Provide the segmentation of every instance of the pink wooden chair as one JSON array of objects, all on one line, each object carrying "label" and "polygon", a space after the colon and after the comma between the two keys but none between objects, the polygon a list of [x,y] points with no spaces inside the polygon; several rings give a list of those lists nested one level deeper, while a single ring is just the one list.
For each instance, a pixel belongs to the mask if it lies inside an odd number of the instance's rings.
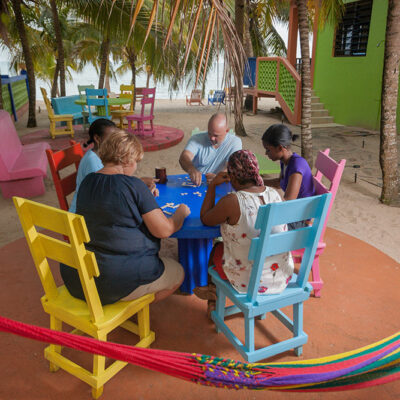
[{"label": "pink wooden chair", "polygon": [[45,142],[33,143],[35,144],[22,145],[10,115],[7,111],[0,110],[0,187],[4,198],[11,198],[12,196],[29,197],[33,197],[41,195],[45,193],[45,188],[43,180],[47,173],[47,162],[45,150],[50,148],[49,144]]},{"label": "pink wooden chair", "polygon": [[[128,121],[128,126],[127,130],[134,134],[140,135],[142,136],[146,135],[150,135],[154,136],[155,131],[153,126],[154,114],[154,108],[155,94],[156,88],[143,88],[142,91],[143,98],[141,100],[141,113],[137,115],[129,115],[125,117]],[[144,121],[147,121],[151,124],[145,128]],[[150,107],[150,111],[146,114],[146,106]],[[136,126],[135,129],[132,125],[132,122],[136,122]]]},{"label": "pink wooden chair", "polygon": [[[315,166],[317,170],[314,179],[314,183],[316,191],[316,195],[327,193],[331,193],[332,195],[325,221],[320,238],[312,267],[312,279],[310,282],[314,288],[314,297],[321,297],[320,293],[323,285],[323,282],[320,276],[319,265],[319,257],[323,252],[327,244],[323,240],[324,234],[326,229],[327,223],[337,191],[344,169],[346,162],[347,161],[343,159],[338,163],[329,156],[330,149],[326,149],[324,152],[320,151],[317,156]],[[301,262],[303,250],[297,250],[292,252],[295,262]],[[329,189],[323,181],[323,179],[330,182]]]}]

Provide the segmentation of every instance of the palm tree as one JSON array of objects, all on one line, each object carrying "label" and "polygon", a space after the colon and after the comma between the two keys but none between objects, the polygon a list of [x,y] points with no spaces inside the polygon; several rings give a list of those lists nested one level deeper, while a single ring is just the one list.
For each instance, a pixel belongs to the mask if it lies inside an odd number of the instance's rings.
[{"label": "palm tree", "polygon": [[59,73],[60,79],[60,84],[61,96],[66,96],[65,85],[65,68],[64,53],[64,49],[61,31],[61,25],[59,19],[57,7],[55,0],[50,0],[51,9],[53,18],[53,23],[54,29],[57,45],[57,65],[55,73],[56,77]]},{"label": "palm tree", "polygon": [[399,191],[399,180],[398,161],[397,144],[396,113],[398,102],[399,70],[400,56],[400,28],[398,21],[400,14],[400,3],[395,0],[389,0],[387,18],[382,88],[381,115],[380,154],[380,163],[382,171],[382,176],[383,184],[381,194],[381,201],[386,204],[396,203],[400,204]]},{"label": "palm tree", "polygon": [[14,13],[16,24],[19,34],[24,56],[27,73],[29,89],[29,93],[28,97],[29,101],[29,107],[27,127],[37,127],[35,112],[36,100],[36,96],[35,75],[34,68],[28,37],[27,37],[23,18],[21,8],[21,0],[11,0],[12,5]]},{"label": "palm tree", "polygon": [[307,161],[311,168],[313,166],[312,143],[311,120],[311,79],[310,60],[309,37],[309,22],[307,4],[307,0],[296,0],[298,11],[299,28],[302,64],[301,67],[301,89],[302,99],[301,122],[301,137],[302,155]]}]

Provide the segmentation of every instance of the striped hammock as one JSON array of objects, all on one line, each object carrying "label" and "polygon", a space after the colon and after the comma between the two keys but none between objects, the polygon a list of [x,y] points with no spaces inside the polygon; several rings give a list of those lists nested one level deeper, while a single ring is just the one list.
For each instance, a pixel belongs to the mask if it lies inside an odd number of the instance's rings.
[{"label": "striped hammock", "polygon": [[11,333],[28,338],[71,348],[120,360],[145,368],[199,384],[223,388],[269,390],[304,392],[352,390],[369,387],[400,379],[400,332],[373,344],[356,350],[336,355],[311,360],[277,363],[246,363],[210,356],[161,350],[141,348],[109,342],[100,341],[95,339],[26,324],[9,319],[0,316],[0,331]]}]

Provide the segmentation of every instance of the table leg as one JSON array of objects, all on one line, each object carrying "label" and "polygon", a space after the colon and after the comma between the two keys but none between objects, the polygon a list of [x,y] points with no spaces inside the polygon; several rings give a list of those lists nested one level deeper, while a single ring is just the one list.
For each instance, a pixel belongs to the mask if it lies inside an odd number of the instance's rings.
[{"label": "table leg", "polygon": [[209,255],[212,249],[213,242],[212,239],[178,239],[178,244],[179,260],[185,271],[185,277],[180,289],[184,293],[192,294],[195,287],[200,286],[206,286],[208,283],[208,261]]}]

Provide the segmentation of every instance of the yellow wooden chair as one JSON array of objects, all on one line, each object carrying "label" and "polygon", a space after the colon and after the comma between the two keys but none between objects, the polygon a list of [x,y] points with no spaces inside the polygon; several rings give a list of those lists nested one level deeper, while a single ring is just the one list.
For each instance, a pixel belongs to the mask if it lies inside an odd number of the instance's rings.
[{"label": "yellow wooden chair", "polygon": [[[69,134],[73,138],[74,134],[73,123],[73,114],[54,114],[54,112],[50,102],[48,98],[47,93],[45,89],[41,87],[40,89],[47,109],[48,115],[50,122],[50,134],[53,140],[56,135],[60,135]],[[56,129],[56,122],[66,122],[67,126],[62,129]]]},{"label": "yellow wooden chair", "polygon": [[[84,217],[18,197],[13,197],[14,202],[38,273],[45,293],[41,300],[44,311],[50,315],[50,328],[61,332],[63,322],[75,328],[72,333],[85,334],[100,340],[106,341],[108,333],[120,326],[137,335],[141,338],[135,346],[148,348],[155,339],[155,334],[150,330],[149,313],[149,305],[154,299],[154,294],[150,294],[133,301],[122,301],[102,307],[95,283],[94,277],[100,275],[94,253],[86,250],[84,243],[90,240]],[[44,352],[45,358],[50,361],[50,371],[56,371],[61,368],[85,382],[91,386],[93,398],[98,398],[103,393],[103,385],[128,363],[120,361],[115,361],[105,369],[105,356],[93,355],[93,372],[87,370],[63,356],[61,346],[55,345],[49,345]],[[48,262],[48,258],[68,265],[78,270],[82,287],[85,294],[86,302],[71,296],[64,285],[57,287]],[[69,243],[37,231],[36,226],[50,230],[69,237]],[[127,320],[137,313],[138,324]]]},{"label": "yellow wooden chair", "polygon": [[121,84],[120,87],[120,92],[121,92],[119,96],[121,98],[127,98],[131,99],[131,101],[129,109],[126,109],[122,107],[124,106],[120,106],[120,108],[115,110],[111,109],[112,120],[113,119],[119,119],[118,127],[122,129],[124,124],[123,123],[124,117],[128,115],[132,115],[134,111],[134,85],[127,85]]}]

